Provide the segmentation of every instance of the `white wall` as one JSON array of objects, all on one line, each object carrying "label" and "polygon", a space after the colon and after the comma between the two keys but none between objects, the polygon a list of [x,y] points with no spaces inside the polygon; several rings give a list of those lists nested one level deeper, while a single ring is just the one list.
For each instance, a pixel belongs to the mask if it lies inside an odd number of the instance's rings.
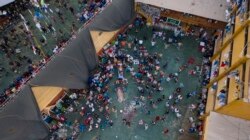
[{"label": "white wall", "polygon": [[0,7],[1,7],[10,3],[16,0],[0,0]]},{"label": "white wall", "polygon": [[164,8],[181,12],[189,13],[195,15],[203,17],[217,20],[222,21],[226,21],[225,16],[226,4],[227,4],[226,0],[135,0],[136,2],[140,2],[153,5]]}]

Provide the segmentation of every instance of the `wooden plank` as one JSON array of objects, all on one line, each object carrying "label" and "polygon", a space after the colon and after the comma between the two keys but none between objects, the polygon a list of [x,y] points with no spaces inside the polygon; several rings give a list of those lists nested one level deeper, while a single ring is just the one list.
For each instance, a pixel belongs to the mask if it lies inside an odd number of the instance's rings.
[{"label": "wooden plank", "polygon": [[223,107],[215,111],[216,112],[226,115],[235,117],[247,120],[250,120],[250,103],[245,102],[242,100],[236,100]]},{"label": "wooden plank", "polygon": [[62,94],[63,88],[57,87],[50,87],[46,86],[42,86],[40,87],[32,87],[32,90],[38,104],[40,111],[44,110],[46,107],[50,106],[53,101],[61,94]]},{"label": "wooden plank", "polygon": [[90,31],[91,36],[95,47],[97,53],[109,42],[110,42],[113,37],[119,32],[119,30],[115,30],[115,31],[108,32],[94,31]]}]

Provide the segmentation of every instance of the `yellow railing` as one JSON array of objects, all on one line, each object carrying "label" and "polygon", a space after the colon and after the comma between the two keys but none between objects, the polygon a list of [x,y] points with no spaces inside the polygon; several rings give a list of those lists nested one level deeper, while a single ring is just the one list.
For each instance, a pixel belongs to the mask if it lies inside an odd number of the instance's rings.
[{"label": "yellow railing", "polygon": [[220,80],[224,77],[228,75],[226,74],[228,74],[239,66],[245,63],[246,63],[246,62],[249,58],[249,56],[245,56],[239,59],[238,60],[238,61],[234,63],[231,67],[226,70],[221,74],[212,80],[206,87],[207,88],[211,87],[214,83]]},{"label": "yellow railing", "polygon": [[220,53],[221,55],[221,53],[234,39],[236,37],[250,24],[250,19],[247,20],[247,21],[243,23],[244,24],[240,26],[228,40],[224,43],[223,44],[221,48],[219,48],[219,49],[213,56],[210,60],[213,61]]}]

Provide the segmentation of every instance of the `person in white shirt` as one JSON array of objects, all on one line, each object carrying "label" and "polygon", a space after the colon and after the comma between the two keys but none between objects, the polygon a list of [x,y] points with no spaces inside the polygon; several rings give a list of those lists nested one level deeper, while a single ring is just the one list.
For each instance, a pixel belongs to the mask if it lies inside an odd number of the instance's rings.
[{"label": "person in white shirt", "polygon": [[139,40],[139,45],[142,45],[143,44],[143,40]]},{"label": "person in white shirt", "polygon": [[36,22],[36,26],[42,33],[41,24],[39,22]]},{"label": "person in white shirt", "polygon": [[156,43],[156,41],[154,40],[151,41],[151,46],[154,47]]}]

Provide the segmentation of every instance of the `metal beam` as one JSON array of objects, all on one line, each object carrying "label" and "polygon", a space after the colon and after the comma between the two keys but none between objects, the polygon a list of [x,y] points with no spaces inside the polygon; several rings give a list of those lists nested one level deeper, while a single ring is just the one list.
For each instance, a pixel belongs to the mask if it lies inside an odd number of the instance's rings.
[{"label": "metal beam", "polygon": [[238,36],[243,30],[244,29],[250,24],[250,19],[249,19],[244,23],[242,23],[244,24],[240,26],[228,40],[220,47],[218,51],[214,54],[210,60],[211,61],[212,61],[220,54],[221,54],[222,51],[232,42],[234,38]]},{"label": "metal beam", "polygon": [[226,76],[227,76],[228,72],[229,73],[238,67],[246,62],[250,57],[249,56],[246,56],[242,57],[235,62],[231,67],[226,70],[221,74],[215,78],[211,81],[210,82],[206,87],[207,88],[211,87],[214,83],[220,80]]}]

